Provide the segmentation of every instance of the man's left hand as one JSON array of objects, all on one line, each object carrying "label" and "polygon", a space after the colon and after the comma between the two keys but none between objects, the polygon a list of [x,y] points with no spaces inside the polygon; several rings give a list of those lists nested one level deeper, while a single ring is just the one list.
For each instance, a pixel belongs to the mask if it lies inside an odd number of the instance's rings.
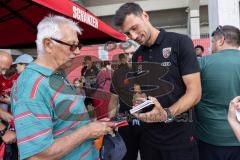
[{"label": "man's left hand", "polygon": [[166,112],[156,98],[152,97],[148,97],[149,99],[149,100],[153,101],[154,105],[154,107],[151,111],[144,113],[134,114],[134,116],[135,116],[140,120],[148,123],[161,122],[165,122],[167,119],[167,114]]}]

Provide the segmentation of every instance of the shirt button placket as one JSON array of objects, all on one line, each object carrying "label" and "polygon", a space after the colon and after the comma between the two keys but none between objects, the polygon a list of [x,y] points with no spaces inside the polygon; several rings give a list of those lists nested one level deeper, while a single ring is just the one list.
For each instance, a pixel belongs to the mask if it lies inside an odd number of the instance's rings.
[{"label": "shirt button placket", "polygon": [[153,61],[152,49],[149,49],[148,53],[149,51],[149,61]]}]

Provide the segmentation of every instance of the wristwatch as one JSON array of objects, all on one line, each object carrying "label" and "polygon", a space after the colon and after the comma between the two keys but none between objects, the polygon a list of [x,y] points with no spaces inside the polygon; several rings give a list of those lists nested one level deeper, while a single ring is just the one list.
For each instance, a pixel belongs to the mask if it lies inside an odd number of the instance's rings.
[{"label": "wristwatch", "polygon": [[7,131],[7,127],[2,130],[0,130],[0,137],[3,137],[4,136],[6,131]]},{"label": "wristwatch", "polygon": [[165,123],[169,123],[173,121],[174,121],[174,117],[171,112],[169,108],[162,108],[166,111],[167,115],[167,118],[165,122]]}]

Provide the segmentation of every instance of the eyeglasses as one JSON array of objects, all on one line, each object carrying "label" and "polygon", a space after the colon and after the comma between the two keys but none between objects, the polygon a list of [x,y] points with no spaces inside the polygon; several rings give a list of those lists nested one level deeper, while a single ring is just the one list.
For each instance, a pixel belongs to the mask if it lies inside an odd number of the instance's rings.
[{"label": "eyeglasses", "polygon": [[69,46],[70,47],[70,51],[74,52],[78,47],[79,51],[83,46],[83,45],[79,43],[80,44],[71,44],[64,42],[60,40],[58,40],[54,38],[49,38],[52,40],[58,43]]},{"label": "eyeglasses", "polygon": [[223,36],[224,34],[223,27],[220,25],[216,28],[216,31],[219,31]]},{"label": "eyeglasses", "polygon": [[225,37],[224,30],[223,32],[223,28],[220,24],[212,34],[212,36],[216,35],[216,33],[220,33],[224,36],[222,37]]}]

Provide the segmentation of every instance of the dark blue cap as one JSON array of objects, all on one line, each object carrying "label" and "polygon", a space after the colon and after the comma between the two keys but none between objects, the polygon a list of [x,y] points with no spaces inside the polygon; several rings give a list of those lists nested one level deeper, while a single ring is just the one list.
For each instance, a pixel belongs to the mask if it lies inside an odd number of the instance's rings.
[{"label": "dark blue cap", "polygon": [[103,143],[102,147],[100,151],[100,159],[103,160],[122,160],[125,155],[127,151],[125,144],[122,138],[118,132],[117,133],[116,131],[115,136],[113,136],[109,134],[104,136]]}]

